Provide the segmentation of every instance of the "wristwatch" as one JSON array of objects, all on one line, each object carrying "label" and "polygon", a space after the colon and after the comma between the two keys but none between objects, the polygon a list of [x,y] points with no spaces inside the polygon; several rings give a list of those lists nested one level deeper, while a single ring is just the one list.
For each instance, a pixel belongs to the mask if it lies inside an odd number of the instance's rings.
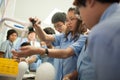
[{"label": "wristwatch", "polygon": [[48,49],[46,47],[45,52],[45,54],[48,55],[49,53]]}]

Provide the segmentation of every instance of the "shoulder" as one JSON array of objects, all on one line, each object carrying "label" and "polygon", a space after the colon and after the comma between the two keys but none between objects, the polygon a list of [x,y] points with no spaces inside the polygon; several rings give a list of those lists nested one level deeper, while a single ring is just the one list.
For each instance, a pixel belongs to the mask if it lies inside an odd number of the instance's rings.
[{"label": "shoulder", "polygon": [[10,43],[10,41],[8,40],[6,40],[2,42],[1,45],[5,45]]},{"label": "shoulder", "polygon": [[86,40],[88,36],[89,35],[80,35],[79,39],[77,40],[78,42],[81,41],[86,41]]},{"label": "shoulder", "polygon": [[118,45],[120,37],[119,35],[120,33],[120,26],[119,28],[120,23],[119,20],[120,22],[120,17],[118,16],[119,17],[114,16],[116,17],[112,17],[105,20],[99,23],[95,26],[94,27],[91,31],[91,33],[89,35],[88,42],[89,52],[92,53],[96,52],[97,50],[97,53],[105,53],[103,52],[107,51],[105,52],[113,50],[113,47],[118,46],[120,45]]},{"label": "shoulder", "polygon": [[53,35],[55,39],[56,40],[60,40],[65,37],[65,34],[63,33],[59,33],[61,34],[57,34]]}]

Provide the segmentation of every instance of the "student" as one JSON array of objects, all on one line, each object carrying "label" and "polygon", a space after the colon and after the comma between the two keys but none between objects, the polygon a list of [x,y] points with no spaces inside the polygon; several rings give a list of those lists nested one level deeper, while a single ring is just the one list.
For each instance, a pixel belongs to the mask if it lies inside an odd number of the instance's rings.
[{"label": "student", "polygon": [[36,34],[34,30],[30,30],[28,33],[27,38],[23,38],[21,42],[21,44],[24,42],[30,42],[31,45],[36,47],[40,47],[41,46],[39,41],[37,41],[36,36]]},{"label": "student", "polygon": [[119,13],[120,15],[120,9],[119,0],[75,0],[74,5],[76,5],[79,9],[81,17],[86,24],[89,29],[91,29],[91,33],[89,34],[88,43],[88,50],[89,56],[93,64],[93,68],[95,69],[96,77],[96,78],[92,80],[120,80],[120,75],[119,77],[120,71],[120,66],[119,62],[120,52],[119,46],[120,48],[120,41],[119,43],[120,35],[119,36],[120,28],[120,18]]},{"label": "student", "polygon": [[[64,80],[69,80],[67,79],[72,80],[94,80],[95,78],[95,69],[93,67],[93,63],[92,65],[91,60],[89,56],[88,57],[87,43],[87,39],[86,42],[84,43],[86,43],[83,47],[81,51],[79,57],[78,55],[77,66],[77,70],[74,70],[74,71],[70,73],[65,75],[63,79]],[[84,32],[81,32],[87,36],[90,31],[88,29],[86,32],[87,27],[85,23],[83,21],[81,28],[81,30]],[[77,15],[77,16],[81,16],[79,15],[81,14]]]},{"label": "student", "polygon": [[51,20],[54,26],[55,30],[56,30],[60,33],[65,32],[66,28],[65,24],[66,18],[66,13],[62,12],[57,12],[53,15]]},{"label": "student", "polygon": [[72,80],[95,80],[96,78],[95,70],[93,66],[93,63],[91,62],[91,58],[90,58],[88,53],[89,53],[87,48],[87,44],[85,44],[82,49],[78,58],[77,63],[77,70],[74,71],[64,76],[63,80],[69,80],[67,79]]},{"label": "student", "polygon": [[11,50],[14,49],[15,49],[14,46],[14,42],[17,38],[18,34],[16,31],[17,30],[11,29],[10,28],[7,32],[7,34],[6,41],[2,42],[0,46],[0,54],[3,54],[3,57],[6,58],[12,58],[12,55]]},{"label": "student", "polygon": [[[34,27],[36,31],[36,32],[41,40],[48,41],[52,42],[54,46],[59,46],[60,49],[48,49],[40,48],[36,48],[29,46],[23,47],[21,48],[21,52],[12,51],[14,55],[18,57],[23,56],[33,55],[33,54],[37,52],[38,54],[38,51],[40,55],[42,55],[46,54],[50,57],[56,58],[60,58],[61,59],[59,68],[58,69],[56,75],[57,73],[57,79],[55,80],[60,80],[64,77],[63,76],[75,70],[76,68],[77,59],[80,52],[85,42],[86,38],[86,36],[81,35],[81,29],[80,29],[82,21],[76,17],[76,15],[75,11],[70,11],[71,14],[70,15],[68,10],[67,20],[66,25],[67,25],[67,29],[65,33],[58,34],[54,35],[49,35],[44,32],[41,28],[39,22],[40,22],[38,18],[30,18],[30,22],[31,20],[35,20],[37,22],[34,25]],[[78,23],[79,21],[79,25]]]}]

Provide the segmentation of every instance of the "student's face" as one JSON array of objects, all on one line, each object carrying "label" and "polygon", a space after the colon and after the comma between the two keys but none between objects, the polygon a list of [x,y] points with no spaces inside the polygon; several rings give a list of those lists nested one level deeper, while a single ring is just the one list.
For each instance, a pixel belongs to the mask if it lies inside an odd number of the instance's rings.
[{"label": "student's face", "polygon": [[14,33],[10,35],[9,38],[10,41],[13,42],[17,39],[17,35],[18,34]]},{"label": "student's face", "polygon": [[81,18],[85,23],[90,30],[94,25],[98,23],[100,17],[100,13],[98,12],[101,12],[97,9],[100,7],[96,6],[96,3],[92,2],[90,1],[92,0],[86,0],[86,6],[83,6],[79,7],[79,10]]},{"label": "student's face", "polygon": [[36,33],[34,32],[30,33],[28,36],[28,40],[30,41],[34,41],[36,38]]},{"label": "student's face", "polygon": [[74,12],[75,11],[70,11],[67,13],[67,17],[66,24],[67,28],[71,31],[75,31],[76,28],[77,18]]},{"label": "student's face", "polygon": [[65,31],[66,27],[64,23],[60,21],[55,23],[54,22],[54,26],[55,30],[56,30],[61,33]]}]

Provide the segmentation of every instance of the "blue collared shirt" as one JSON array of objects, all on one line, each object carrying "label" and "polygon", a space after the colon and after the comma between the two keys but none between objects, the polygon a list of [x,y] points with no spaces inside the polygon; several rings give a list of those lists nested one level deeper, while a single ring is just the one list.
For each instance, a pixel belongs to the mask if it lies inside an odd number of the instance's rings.
[{"label": "blue collared shirt", "polygon": [[14,46],[12,42],[8,40],[7,40],[3,42],[2,42],[0,46],[0,51],[4,52],[4,58],[12,58],[12,55],[11,50],[14,49]]},{"label": "blue collared shirt", "polygon": [[89,52],[88,51],[86,48],[86,45],[83,46],[85,47],[83,47],[81,52],[78,58],[77,65],[78,76],[78,80],[96,80],[96,76],[94,75],[96,75],[95,70],[93,67],[93,63],[91,61],[90,57],[88,55]]},{"label": "blue collared shirt", "polygon": [[98,24],[95,26],[94,27],[91,32],[89,37],[88,44],[88,52],[89,52],[96,71],[97,79],[95,80],[120,80],[120,60],[119,62],[120,56],[120,5],[117,3],[112,4],[109,8],[106,9],[106,10],[101,17],[101,18]]},{"label": "blue collared shirt", "polygon": [[85,36],[81,35],[79,35],[81,36],[77,38],[80,38],[75,42],[74,40],[76,39],[72,39],[72,37],[70,33],[67,38],[68,39],[66,39],[64,34],[60,34],[60,35],[55,36],[55,42],[52,44],[55,46],[59,46],[59,48],[64,49],[68,47],[68,46],[72,48],[74,50],[75,54],[72,56],[68,58],[64,59],[58,59],[60,60],[59,63],[59,68],[56,68],[60,70],[57,70],[57,72],[56,76],[57,76],[56,80],[61,80],[63,77],[65,75],[75,70],[76,70],[77,63],[77,59],[80,52],[85,42],[86,38]]}]

